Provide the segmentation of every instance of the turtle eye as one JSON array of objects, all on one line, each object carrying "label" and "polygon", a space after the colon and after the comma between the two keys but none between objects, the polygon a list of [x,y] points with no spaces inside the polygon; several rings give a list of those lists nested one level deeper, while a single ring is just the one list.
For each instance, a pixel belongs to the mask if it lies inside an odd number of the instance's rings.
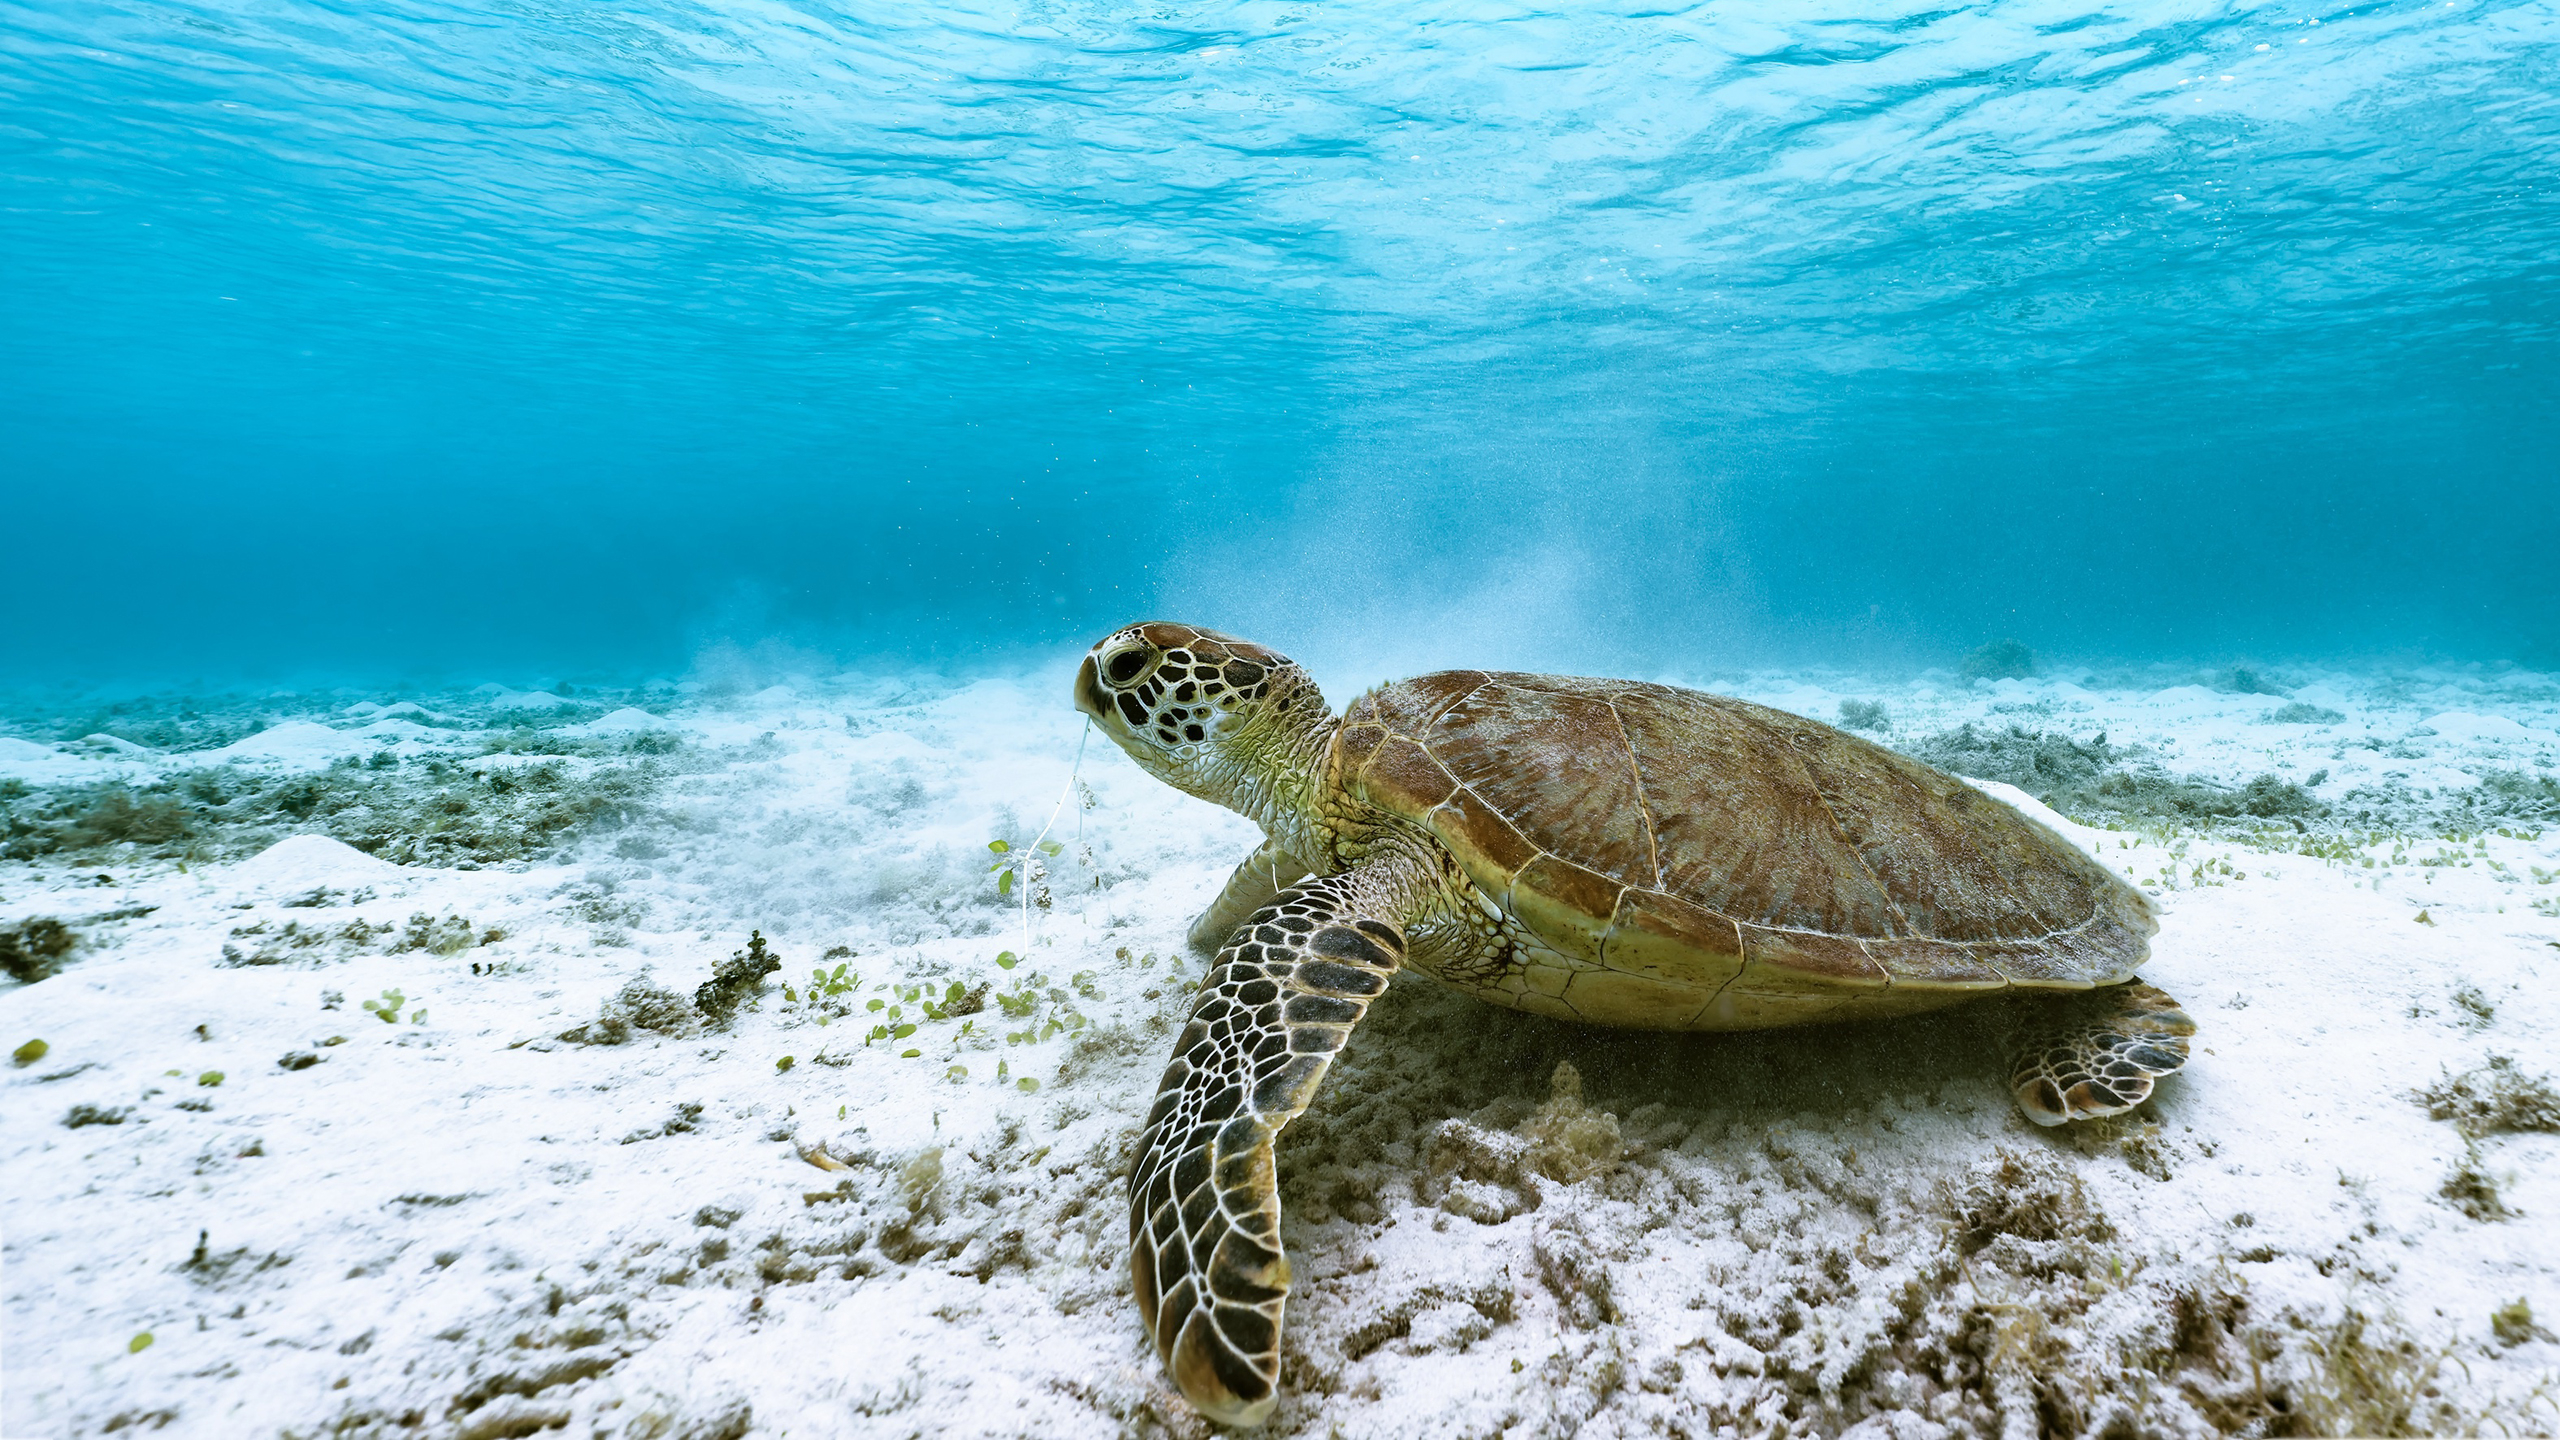
[{"label": "turtle eye", "polygon": [[1131,685],[1148,669],[1155,656],[1150,647],[1140,645],[1124,649],[1106,659],[1103,668],[1105,674],[1114,686],[1123,687]]}]

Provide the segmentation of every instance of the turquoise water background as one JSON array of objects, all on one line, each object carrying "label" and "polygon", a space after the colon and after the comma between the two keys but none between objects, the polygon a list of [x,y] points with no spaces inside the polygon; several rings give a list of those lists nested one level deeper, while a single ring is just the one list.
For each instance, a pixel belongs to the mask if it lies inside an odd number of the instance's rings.
[{"label": "turquoise water background", "polygon": [[1219,623],[1305,654],[1625,671],[1760,661],[1922,666],[2011,634],[2049,655],[2136,660],[2412,655],[2560,665],[2560,9],[2541,3],[1797,5],[1065,5],[44,3],[0,4],[0,515],[7,517],[0,676],[16,680],[665,670],[722,639],[937,665],[1045,654],[1147,613]]}]

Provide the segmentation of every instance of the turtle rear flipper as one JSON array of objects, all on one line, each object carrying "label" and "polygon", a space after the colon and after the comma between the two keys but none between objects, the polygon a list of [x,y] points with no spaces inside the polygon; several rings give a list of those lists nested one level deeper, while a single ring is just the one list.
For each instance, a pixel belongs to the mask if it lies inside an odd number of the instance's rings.
[{"label": "turtle rear flipper", "polygon": [[1276,1401],[1283,1309],[1291,1279],[1281,1240],[1274,1140],[1282,1127],[1308,1106],[1339,1048],[1404,959],[1405,939],[1369,876],[1357,872],[1305,882],[1284,892],[1237,928],[1205,978],[1154,1103],[1132,1172],[1130,1220],[1133,1288],[1146,1328],[1185,1398],[1210,1418],[1229,1425],[1261,1424]]},{"label": "turtle rear flipper", "polygon": [[2123,1113],[2149,1099],[2157,1080],[2179,1071],[2187,1061],[2195,1024],[2170,996],[2140,981],[2044,1001],[2015,1039],[2010,1087],[2027,1118],[2044,1126]]}]

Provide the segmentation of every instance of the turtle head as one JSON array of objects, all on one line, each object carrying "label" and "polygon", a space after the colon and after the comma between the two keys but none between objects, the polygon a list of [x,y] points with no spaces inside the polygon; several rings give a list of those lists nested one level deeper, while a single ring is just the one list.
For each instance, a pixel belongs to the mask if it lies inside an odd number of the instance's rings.
[{"label": "turtle head", "polygon": [[1079,667],[1074,689],[1076,705],[1143,768],[1187,793],[1257,815],[1273,792],[1290,788],[1290,769],[1303,766],[1331,716],[1318,687],[1297,663],[1265,647],[1211,630],[1171,622],[1147,622],[1120,629],[1092,648]]}]

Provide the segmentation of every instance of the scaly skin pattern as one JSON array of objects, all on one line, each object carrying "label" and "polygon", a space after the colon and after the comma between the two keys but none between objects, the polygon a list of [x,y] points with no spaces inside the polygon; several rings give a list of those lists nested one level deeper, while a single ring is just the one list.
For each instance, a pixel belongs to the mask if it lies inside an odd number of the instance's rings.
[{"label": "scaly skin pattern", "polygon": [[[1137,764],[1168,784],[1256,819],[1267,836],[1193,932],[1207,942],[1233,917],[1159,1086],[1130,1179],[1131,1274],[1142,1321],[1176,1385],[1201,1413],[1226,1424],[1259,1425],[1279,1401],[1280,1338],[1291,1275],[1281,1241],[1275,1138],[1305,1108],[1366,1007],[1408,966],[1494,1003],[1565,1019],[1639,1028],[1724,1030],[1909,1013],[2016,986],[2075,992],[2041,1004],[2012,1068],[2014,1093],[2032,1120],[2050,1124],[2129,1110],[2185,1061],[2193,1022],[2151,986],[2124,983],[2152,921],[2138,893],[2095,892],[2096,910],[2018,940],[1909,928],[1823,930],[1766,914],[1739,921],[1672,894],[1665,863],[1692,861],[1712,846],[1654,847],[1657,826],[1691,824],[1730,794],[1655,808],[1636,790],[1653,889],[1620,885],[1615,902],[1589,898],[1606,874],[1525,845],[1506,817],[1461,788],[1413,737],[1335,718],[1309,676],[1284,656],[1218,632],[1156,621],[1114,633],[1084,659],[1075,701]],[[1938,854],[1990,878],[1956,896],[2004,895],[1997,877],[2045,863],[2075,877],[2086,857],[2009,811],[1985,831],[1977,791],[1893,756],[1862,762],[1903,787],[1849,817],[1888,822],[1858,846],[1829,795],[1780,822],[1753,807],[1711,833],[1779,850],[1808,836],[1851,844],[1847,851],[1740,857],[1741,865],[1778,864],[1784,887],[1857,871],[1882,884],[1864,855],[1909,864],[1890,822],[1941,825]],[[1619,723],[1615,749],[1574,738],[1491,768],[1493,778],[1671,758],[1678,749],[1634,750]],[[1535,791],[1515,814],[1606,826],[1606,775]],[[1715,705],[1808,754],[1844,738],[1822,726],[1732,702],[1648,687],[1680,704]],[[1784,786],[1812,780],[1812,766],[1767,748],[1687,775]],[[1574,697],[1595,682],[1509,677]],[[1366,787],[1385,779],[1398,805],[1371,803]]]},{"label": "scaly skin pattern", "polygon": [[1131,1179],[1131,1266],[1134,1291],[1145,1326],[1180,1389],[1201,1412],[1226,1424],[1259,1425],[1277,1401],[1283,1311],[1291,1276],[1281,1244],[1274,1142],[1282,1126],[1306,1108],[1350,1031],[1401,963],[1407,947],[1399,927],[1386,918],[1424,904],[1437,882],[1427,860],[1372,865],[1295,885],[1239,926],[1205,977],[1150,1114]]},{"label": "scaly skin pattern", "polygon": [[2080,995],[2039,1001],[2012,1042],[2012,1091],[2023,1112],[2037,1125],[2058,1126],[2070,1120],[2123,1113],[2150,1097],[2159,1078],[2175,1073],[2185,1065],[2196,1026],[2171,997],[2155,987],[2138,982]]}]

